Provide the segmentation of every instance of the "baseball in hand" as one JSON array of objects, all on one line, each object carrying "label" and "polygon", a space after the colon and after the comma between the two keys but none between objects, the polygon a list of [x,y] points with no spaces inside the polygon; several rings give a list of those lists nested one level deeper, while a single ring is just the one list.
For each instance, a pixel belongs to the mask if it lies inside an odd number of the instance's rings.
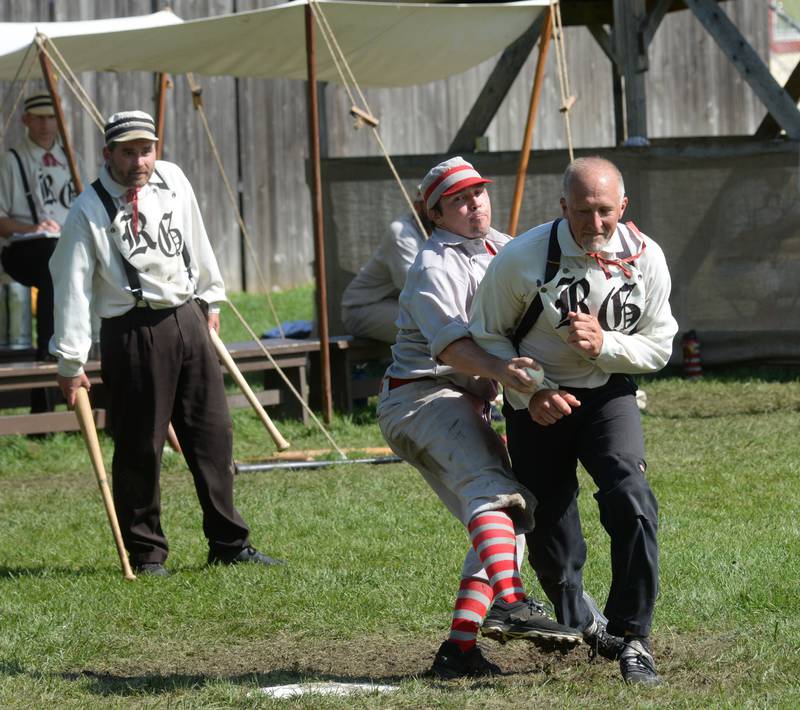
[{"label": "baseball in hand", "polygon": [[544,373],[543,369],[535,369],[526,367],[524,369],[526,373],[530,376],[534,383],[537,387],[541,386],[544,380]]}]

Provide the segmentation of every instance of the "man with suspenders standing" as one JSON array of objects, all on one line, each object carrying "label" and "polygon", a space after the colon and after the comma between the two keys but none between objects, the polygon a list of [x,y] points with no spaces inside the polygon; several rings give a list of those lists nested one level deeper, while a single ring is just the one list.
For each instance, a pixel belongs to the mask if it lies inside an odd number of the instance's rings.
[{"label": "man with suspenders standing", "polygon": [[[506,388],[507,435],[514,473],[536,496],[535,527],[527,536],[531,564],[561,623],[584,630],[584,637],[601,655],[618,660],[626,683],[658,684],[649,637],[658,584],[657,503],[647,481],[643,437],[631,374],[659,371],[668,361],[677,327],[668,302],[671,282],[662,250],[631,223],[620,222],[628,203],[620,170],[607,160],[594,157],[575,160],[565,171],[561,203],[564,219],[541,225],[516,238],[492,261],[473,301],[469,331],[478,345],[504,359],[520,355],[532,358],[543,367],[545,379],[533,395]],[[577,507],[578,484],[576,471],[579,460],[595,482],[601,522],[610,536],[612,579],[605,611],[608,620],[606,630],[599,625],[582,595],[582,569],[587,555]]]},{"label": "man with suspenders standing", "polygon": [[[70,207],[77,195],[64,149],[57,140],[58,130],[52,98],[48,93],[34,94],[25,99],[22,120],[28,134],[22,143],[10,149],[0,162],[0,237],[9,240],[1,255],[4,270],[16,281],[26,286],[38,288],[36,360],[46,360],[53,329],[53,287],[48,264]],[[52,410],[44,389],[34,389],[32,393],[32,412]]]},{"label": "man with suspenders standing", "polygon": [[208,334],[210,327],[219,332],[219,303],[225,299],[224,286],[191,185],[179,166],[155,159],[155,129],[152,117],[138,110],[113,114],[105,125],[105,163],[96,182],[80,196],[70,212],[51,262],[56,297],[55,334],[51,350],[58,358],[59,384],[70,406],[74,404],[76,389],[90,386],[83,369],[91,343],[89,312],[93,307],[101,318],[101,359],[103,383],[109,388],[114,449],[112,469],[114,499],[125,544],[136,572],[164,577],[168,545],[160,523],[160,462],[168,425],[171,419],[192,474],[203,513],[203,528],[209,544],[208,563],[233,564],[243,562],[270,565],[278,563],[250,546],[249,531],[233,504],[232,428],[220,367]]}]

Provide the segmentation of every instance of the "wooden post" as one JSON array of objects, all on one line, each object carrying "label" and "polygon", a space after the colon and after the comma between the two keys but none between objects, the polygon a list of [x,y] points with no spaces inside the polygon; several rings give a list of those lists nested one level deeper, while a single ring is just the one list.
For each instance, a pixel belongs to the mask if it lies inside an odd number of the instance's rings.
[{"label": "wooden post", "polygon": [[545,15],[542,11],[528,29],[513,43],[506,48],[485,83],[479,95],[450,145],[447,152],[451,154],[474,151],[476,138],[485,134],[488,127],[495,116],[512,85],[535,46],[536,38],[540,33]]},{"label": "wooden post", "polygon": [[71,177],[77,193],[79,194],[83,191],[83,187],[74,152],[67,129],[62,105],[55,84],[55,77],[51,64],[42,47],[42,39],[37,37],[38,53],[43,76],[54,105],[59,132],[67,158]]},{"label": "wooden post", "polygon": [[169,74],[159,72],[156,76],[157,87],[156,100],[156,135],[158,139],[156,146],[156,159],[161,160],[163,156],[163,145],[166,103],[166,93],[171,84]]},{"label": "wooden post", "polygon": [[546,61],[552,33],[551,8],[545,10],[544,24],[541,29],[540,36],[539,50],[526,125],[517,173],[514,196],[507,231],[510,236],[516,236],[521,203],[524,192],[525,179],[531,150],[533,129],[540,99]]},{"label": "wooden post", "polygon": [[615,52],[620,64],[620,72],[624,80],[624,95],[626,118],[626,133],[628,138],[636,136],[647,138],[647,120],[645,74],[647,67],[647,50],[644,44],[644,38],[641,31],[642,21],[646,16],[645,0],[613,0],[614,18],[613,36]]},{"label": "wooden post", "polygon": [[779,85],[762,59],[723,10],[718,7],[717,3],[710,0],[684,0],[684,4],[695,15],[766,108],[777,124],[786,131],[787,136],[794,140],[800,139],[800,115],[794,98]]},{"label": "wooden post", "polygon": [[314,236],[317,319],[320,344],[323,420],[329,425],[333,416],[327,303],[323,222],[318,105],[317,92],[315,34],[313,13],[310,6],[305,6],[305,21],[307,60],[309,132],[309,138],[312,186],[312,212]]}]

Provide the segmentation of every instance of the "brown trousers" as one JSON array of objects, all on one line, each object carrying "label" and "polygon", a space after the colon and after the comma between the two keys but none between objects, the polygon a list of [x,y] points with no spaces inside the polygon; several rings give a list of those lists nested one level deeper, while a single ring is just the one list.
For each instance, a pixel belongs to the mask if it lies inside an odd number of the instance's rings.
[{"label": "brown trousers", "polygon": [[209,339],[206,317],[197,303],[191,301],[179,307],[160,310],[135,307],[122,316],[103,320],[101,328],[101,352],[102,378],[109,391],[111,406],[111,427],[115,445],[112,468],[114,499],[125,545],[133,563],[162,563],[167,557],[168,545],[160,523],[160,477],[161,457],[168,425],[172,421],[192,475],[203,514],[203,529],[211,550],[227,558],[249,544],[248,528],[233,505],[232,427],[219,363]]}]

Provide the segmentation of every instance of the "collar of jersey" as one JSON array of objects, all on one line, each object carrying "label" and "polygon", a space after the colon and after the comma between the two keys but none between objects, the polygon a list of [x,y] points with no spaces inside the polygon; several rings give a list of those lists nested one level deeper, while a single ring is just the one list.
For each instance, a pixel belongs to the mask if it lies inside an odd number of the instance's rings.
[{"label": "collar of jersey", "polygon": [[61,152],[60,145],[57,138],[54,143],[53,147],[48,151],[36,143],[26,134],[25,138],[27,149],[35,161],[40,161],[45,153],[52,153],[59,157],[57,153]]},{"label": "collar of jersey", "polygon": [[498,250],[501,245],[499,241],[495,238],[496,232],[492,228],[487,238],[469,238],[455,234],[444,229],[436,227],[430,238],[435,238],[440,244],[451,246],[460,246],[467,254],[474,255],[487,253],[485,243],[488,239]]},{"label": "collar of jersey", "polygon": [[[558,227],[558,238],[561,249],[563,255],[571,257],[578,257],[585,256],[586,252],[576,242],[573,237],[567,220],[564,218]],[[600,253],[612,257],[618,253],[624,251],[620,236],[620,229],[619,225]]]},{"label": "collar of jersey", "polygon": [[[112,178],[107,166],[105,163],[100,170],[99,179],[111,196],[118,199],[122,199],[126,194],[130,188],[119,184]],[[148,185],[152,182],[156,176],[154,170],[147,184]]]}]

